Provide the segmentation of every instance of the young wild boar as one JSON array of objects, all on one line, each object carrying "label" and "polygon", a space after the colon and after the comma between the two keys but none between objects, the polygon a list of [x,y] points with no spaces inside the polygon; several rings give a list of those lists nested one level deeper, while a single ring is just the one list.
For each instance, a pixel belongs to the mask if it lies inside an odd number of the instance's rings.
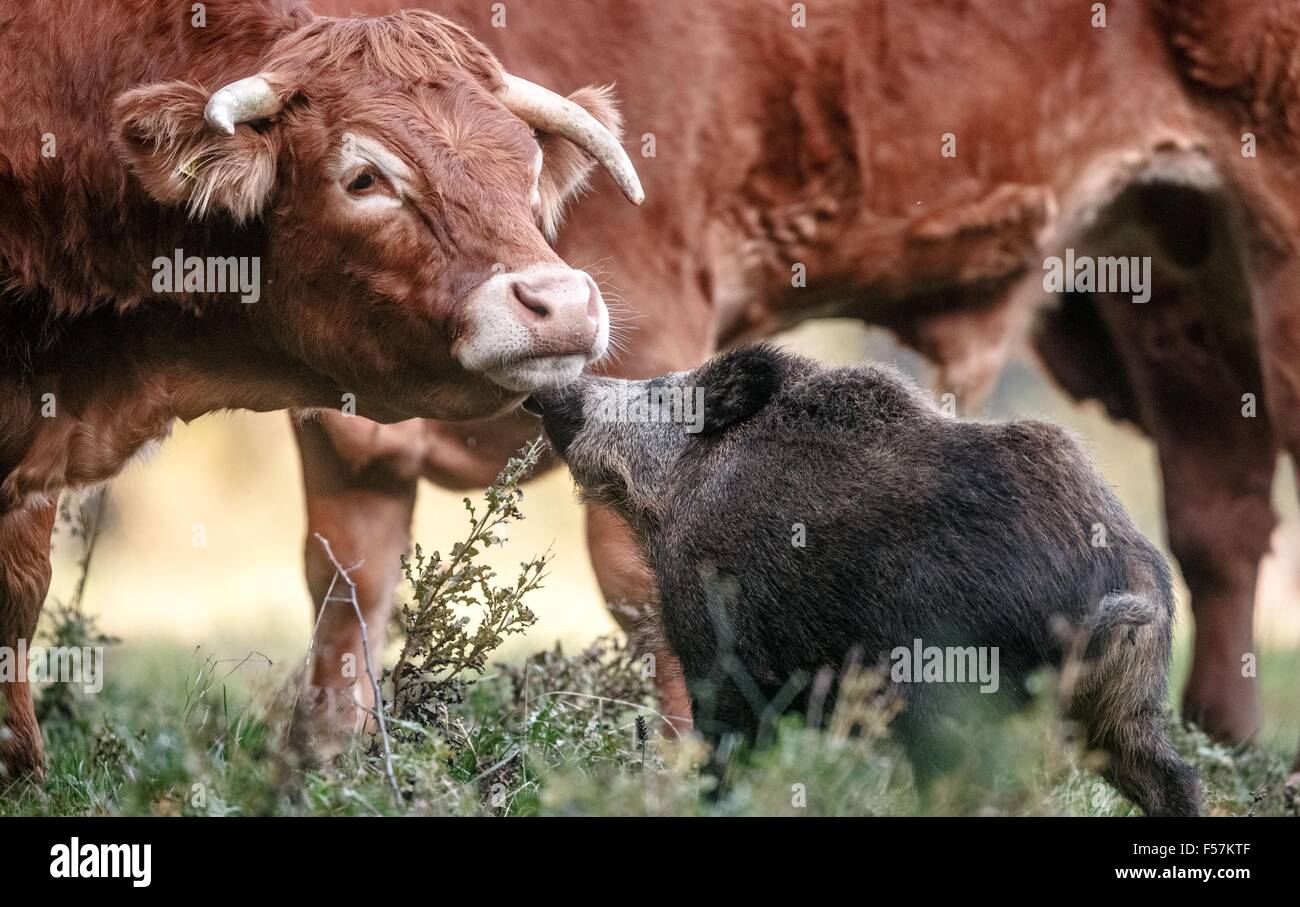
[{"label": "young wild boar", "polygon": [[[566,460],[585,498],[614,508],[636,531],[659,586],[661,636],[681,663],[697,726],[711,739],[730,732],[755,733],[774,701],[807,708],[811,678],[854,662],[885,666],[906,707],[895,723],[923,782],[936,765],[948,712],[955,678],[1005,704],[1024,699],[1027,674],[1076,654],[1083,666],[1065,710],[1086,731],[1088,747],[1107,753],[1105,776],[1149,815],[1199,813],[1198,779],[1172,749],[1162,725],[1173,611],[1169,569],[1158,551],[1143,538],[1078,444],[1062,429],[1042,422],[978,423],[947,418],[915,385],[893,370],[877,367],[827,369],[766,345],[724,353],[695,370],[642,383],[591,377],[529,399],[556,451]],[[947,678],[955,653],[978,654],[976,677]]]}]

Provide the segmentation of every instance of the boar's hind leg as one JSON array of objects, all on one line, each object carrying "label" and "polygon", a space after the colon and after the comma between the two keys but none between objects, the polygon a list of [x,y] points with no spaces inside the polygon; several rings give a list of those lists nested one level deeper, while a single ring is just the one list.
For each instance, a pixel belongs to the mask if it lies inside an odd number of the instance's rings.
[{"label": "boar's hind leg", "polygon": [[1169,659],[1172,605],[1156,606],[1147,595],[1114,594],[1104,599],[1091,632],[1084,673],[1069,713],[1086,726],[1089,749],[1104,753],[1107,759],[1102,775],[1148,815],[1200,815],[1200,790],[1195,771],[1175,754],[1164,727],[1164,706]]},{"label": "boar's hind leg", "polygon": [[1108,761],[1102,776],[1150,816],[1195,816],[1201,813],[1199,784],[1194,770],[1176,755],[1164,731],[1161,712],[1156,710],[1145,714],[1128,716],[1116,724],[1089,736],[1090,746],[1107,754]]}]

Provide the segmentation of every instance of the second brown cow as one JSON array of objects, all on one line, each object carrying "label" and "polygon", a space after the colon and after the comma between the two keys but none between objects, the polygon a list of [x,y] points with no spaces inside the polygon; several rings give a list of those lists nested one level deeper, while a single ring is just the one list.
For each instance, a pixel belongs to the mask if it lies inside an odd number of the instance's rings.
[{"label": "second brown cow", "polygon": [[[1278,448],[1300,455],[1300,174],[1296,167],[1300,125],[1288,108],[1298,89],[1286,60],[1300,51],[1300,8],[1283,0],[1250,5],[1120,0],[1101,13],[1069,0],[975,0],[969,3],[832,0],[810,6],[803,20],[786,3],[559,0],[510,7],[508,27],[494,28],[486,5],[451,0],[438,9],[482,33],[509,68],[554,85],[617,82],[647,187],[647,206],[631,212],[604,195],[585,200],[565,230],[559,249],[578,260],[597,261],[633,308],[627,352],[603,366],[613,375],[639,378],[694,366],[720,347],[767,334],[811,316],[848,316],[891,329],[940,365],[940,386],[979,404],[1017,340],[1031,336],[1048,369],[1072,394],[1100,399],[1114,416],[1138,424],[1158,444],[1170,541],[1191,591],[1197,634],[1183,711],[1221,739],[1244,740],[1259,726],[1256,689],[1242,662],[1254,653],[1253,610],[1257,566],[1275,525],[1269,495]],[[311,531],[327,534],[349,559],[365,558],[362,594],[371,627],[383,626],[420,476],[455,488],[484,484],[538,425],[521,414],[489,423],[409,422],[383,427],[335,415],[300,431]],[[604,512],[590,512],[589,535],[596,573],[616,615],[636,613],[648,588],[622,528]],[[1133,293],[1091,284],[1052,297],[1044,292],[1044,263],[1068,256],[1150,259],[1147,286]],[[360,651],[355,621],[341,614],[323,628],[335,653]],[[331,570],[308,546],[309,579],[318,601]],[[318,663],[316,681],[326,686],[345,684],[331,660]],[[666,708],[684,715],[680,690],[665,689]]]}]

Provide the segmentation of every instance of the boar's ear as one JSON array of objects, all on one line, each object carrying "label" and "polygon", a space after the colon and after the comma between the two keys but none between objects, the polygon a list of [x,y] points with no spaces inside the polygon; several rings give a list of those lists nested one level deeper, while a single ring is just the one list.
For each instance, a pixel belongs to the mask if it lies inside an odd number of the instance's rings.
[{"label": "boar's ear", "polygon": [[210,93],[188,83],[175,81],[139,87],[117,97],[113,106],[114,140],[121,157],[132,169],[149,195],[164,205],[185,205],[193,217],[202,218],[212,209],[222,210],[241,223],[259,214],[270,197],[275,180],[279,130],[236,129],[234,136],[221,134],[205,121],[204,112]]},{"label": "boar's ear", "polygon": [[[582,149],[567,140],[548,133],[540,133],[538,138],[543,154],[542,170],[538,186],[541,198],[538,214],[541,228],[549,240],[554,241],[568,204],[585,191],[596,164]],[[582,107],[604,126],[618,139],[622,139],[622,119],[613,90],[608,86],[590,86],[581,88],[569,95],[570,100]]]},{"label": "boar's ear", "polygon": [[766,343],[730,351],[717,356],[698,371],[694,382],[704,388],[704,432],[713,433],[749,418],[766,406],[779,386],[786,357],[776,348]]}]

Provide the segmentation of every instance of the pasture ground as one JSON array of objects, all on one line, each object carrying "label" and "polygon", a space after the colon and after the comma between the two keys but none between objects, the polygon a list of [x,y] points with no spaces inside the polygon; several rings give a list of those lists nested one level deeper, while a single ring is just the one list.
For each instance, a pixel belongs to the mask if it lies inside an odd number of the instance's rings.
[{"label": "pasture ground", "polygon": [[[572,657],[550,650],[519,664],[493,664],[460,704],[449,708],[445,730],[397,728],[393,768],[403,802],[394,797],[375,741],[360,740],[328,766],[304,766],[284,741],[288,698],[297,665],[278,664],[225,645],[210,653],[141,642],[112,647],[112,681],[98,697],[73,696],[45,719],[50,774],[42,785],[26,784],[0,800],[0,815],[289,815],[804,814],[871,815],[953,814],[1126,816],[1137,812],[1079,762],[1046,706],[998,724],[978,747],[979,756],[920,802],[905,761],[882,728],[869,696],[844,699],[828,730],[811,730],[792,718],[780,727],[771,745],[756,753],[734,754],[728,766],[728,790],[721,798],[706,795],[713,780],[700,773],[701,746],[664,740],[649,709],[653,702],[633,663],[610,641]],[[1281,787],[1299,731],[1300,697],[1291,680],[1300,673],[1297,654],[1263,655],[1262,686],[1268,723],[1257,745],[1236,749],[1214,745],[1194,730],[1176,729],[1176,745],[1204,779],[1209,811],[1220,816],[1295,814]],[[647,718],[644,735],[638,735],[637,715]]]}]

